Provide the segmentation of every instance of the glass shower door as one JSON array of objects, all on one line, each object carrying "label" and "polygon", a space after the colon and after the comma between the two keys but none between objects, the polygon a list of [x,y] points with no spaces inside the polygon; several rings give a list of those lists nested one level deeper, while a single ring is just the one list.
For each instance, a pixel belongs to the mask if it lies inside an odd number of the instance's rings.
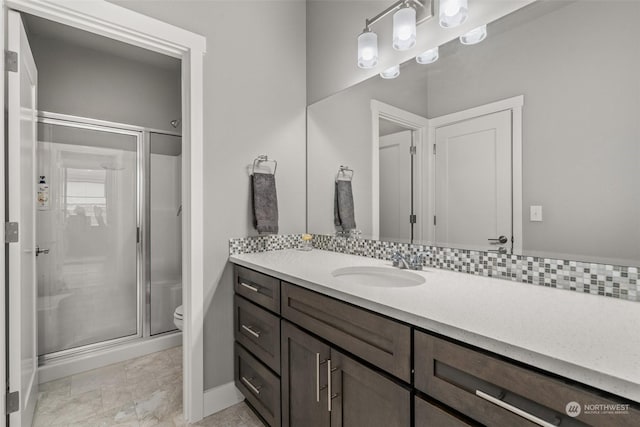
[{"label": "glass shower door", "polygon": [[150,335],[166,333],[177,329],[174,323],[174,311],[182,302],[181,265],[181,217],[181,140],[179,136],[151,132],[149,136],[150,164],[150,260]]},{"label": "glass shower door", "polygon": [[139,259],[140,259],[138,226],[140,217],[139,177],[140,137],[138,133],[88,125],[70,124],[63,121],[50,120],[39,124],[38,173],[40,177],[37,218],[37,231],[39,248],[49,250],[49,254],[41,254],[37,261],[38,283],[38,301],[39,355],[48,355],[126,337],[141,336]]}]

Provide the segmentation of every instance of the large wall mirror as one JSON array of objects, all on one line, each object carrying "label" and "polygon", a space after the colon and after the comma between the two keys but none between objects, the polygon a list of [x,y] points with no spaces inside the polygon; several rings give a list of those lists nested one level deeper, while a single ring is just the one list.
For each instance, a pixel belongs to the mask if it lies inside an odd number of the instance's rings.
[{"label": "large wall mirror", "polygon": [[488,38],[477,45],[463,45],[456,39],[440,47],[438,61],[424,66],[413,61],[402,64],[400,77],[388,81],[377,76],[308,106],[308,231],[317,234],[334,234],[334,181],[340,164],[355,170],[352,182],[356,227],[364,236],[378,239],[627,265],[639,265],[640,256],[640,1],[537,1],[488,25]]}]

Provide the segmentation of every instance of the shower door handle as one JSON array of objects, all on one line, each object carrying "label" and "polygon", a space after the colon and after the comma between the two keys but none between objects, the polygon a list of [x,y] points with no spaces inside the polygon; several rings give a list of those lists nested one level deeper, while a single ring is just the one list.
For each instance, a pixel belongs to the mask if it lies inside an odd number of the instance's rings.
[{"label": "shower door handle", "polygon": [[36,251],[35,253],[36,257],[40,255],[41,254],[49,254],[50,250],[48,249],[40,249],[40,247],[36,247]]}]

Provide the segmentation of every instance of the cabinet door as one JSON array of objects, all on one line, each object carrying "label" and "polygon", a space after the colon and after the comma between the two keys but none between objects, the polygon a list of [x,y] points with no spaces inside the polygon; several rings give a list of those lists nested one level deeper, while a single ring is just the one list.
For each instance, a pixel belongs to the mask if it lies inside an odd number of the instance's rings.
[{"label": "cabinet door", "polygon": [[331,395],[331,427],[410,427],[411,421],[411,398],[410,391],[389,379],[331,348],[330,368],[331,372],[331,381],[327,390]]},{"label": "cabinet door", "polygon": [[329,347],[286,321],[282,321],[281,339],[282,383],[282,427],[330,427],[330,416],[327,403],[327,361],[330,355]]}]

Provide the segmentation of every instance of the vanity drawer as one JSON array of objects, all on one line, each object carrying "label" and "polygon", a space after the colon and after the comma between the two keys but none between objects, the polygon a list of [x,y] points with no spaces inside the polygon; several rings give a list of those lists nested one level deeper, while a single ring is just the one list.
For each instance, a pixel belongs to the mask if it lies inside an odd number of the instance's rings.
[{"label": "vanity drawer", "polygon": [[468,427],[472,425],[436,406],[417,396],[415,396],[415,418],[414,427]]},{"label": "vanity drawer", "polygon": [[236,340],[250,351],[265,364],[277,373],[280,374],[280,319],[274,315],[239,296],[235,294],[234,299],[234,335]]},{"label": "vanity drawer", "polygon": [[245,397],[267,422],[272,427],[280,427],[280,379],[267,368],[240,345],[235,342],[235,384]]},{"label": "vanity drawer", "polygon": [[240,266],[234,265],[234,288],[236,293],[263,307],[276,313],[280,313],[280,281],[274,278]]},{"label": "vanity drawer", "polygon": [[[524,418],[528,414],[554,425],[571,426],[640,426],[640,412],[628,406],[628,414],[601,414],[585,413],[585,405],[627,403],[613,401],[586,390],[576,384],[563,381],[479,352],[415,330],[414,344],[415,352],[415,387],[425,393],[464,414],[486,425],[532,426],[537,424]],[[569,417],[566,412],[569,402],[576,402],[582,406],[582,412],[576,417]],[[522,410],[522,416],[515,413]]]},{"label": "vanity drawer", "polygon": [[409,383],[411,379],[411,331],[409,327],[381,316],[291,284],[282,282],[282,313],[283,317],[382,369]]}]

